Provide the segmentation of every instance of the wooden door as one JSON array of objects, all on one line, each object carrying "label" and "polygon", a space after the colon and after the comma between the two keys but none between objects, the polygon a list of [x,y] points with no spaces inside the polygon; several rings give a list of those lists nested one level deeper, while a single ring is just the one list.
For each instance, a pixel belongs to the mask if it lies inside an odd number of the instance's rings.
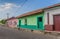
[{"label": "wooden door", "polygon": [[55,15],[54,18],[54,25],[55,31],[60,31],[60,15]]}]

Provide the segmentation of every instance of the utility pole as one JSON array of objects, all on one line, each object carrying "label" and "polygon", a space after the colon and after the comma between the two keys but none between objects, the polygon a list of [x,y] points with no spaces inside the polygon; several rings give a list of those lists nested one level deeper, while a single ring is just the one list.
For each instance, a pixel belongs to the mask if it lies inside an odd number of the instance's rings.
[{"label": "utility pole", "polygon": [[[8,20],[9,18],[9,13],[6,13],[7,17]],[[8,27],[8,22],[6,22],[6,26]]]},{"label": "utility pole", "polygon": [[9,17],[9,13],[7,13],[7,20]]}]

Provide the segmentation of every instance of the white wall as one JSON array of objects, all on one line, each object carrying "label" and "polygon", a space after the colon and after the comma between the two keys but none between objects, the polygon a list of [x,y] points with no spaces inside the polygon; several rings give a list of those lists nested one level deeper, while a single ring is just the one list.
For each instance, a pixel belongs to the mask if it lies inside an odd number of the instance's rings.
[{"label": "white wall", "polygon": [[56,7],[49,9],[45,10],[45,16],[44,14],[45,19],[45,23],[43,24],[47,25],[48,24],[47,21],[48,21],[47,17],[47,13],[49,13],[49,24],[51,25],[55,24],[53,22],[53,15],[60,14],[60,7]]}]

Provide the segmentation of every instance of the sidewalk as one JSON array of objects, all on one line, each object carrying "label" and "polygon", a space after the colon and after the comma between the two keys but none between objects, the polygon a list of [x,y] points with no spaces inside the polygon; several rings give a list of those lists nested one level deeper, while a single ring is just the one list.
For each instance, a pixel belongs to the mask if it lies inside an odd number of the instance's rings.
[{"label": "sidewalk", "polygon": [[[23,29],[21,29],[18,31],[27,32],[32,32],[33,33],[40,34],[48,36],[53,37],[56,39],[60,39],[60,32],[52,31],[43,31],[35,30],[33,31],[29,30],[25,29],[27,30]],[[16,28],[13,28],[14,29],[17,30],[19,29]],[[8,28],[10,27],[4,26],[7,28]],[[13,29],[11,28],[9,29]]]},{"label": "sidewalk", "polygon": [[45,31],[35,30],[31,31],[33,30],[24,29],[20,29],[20,31],[32,32],[33,33],[41,34],[48,35],[46,34],[50,35],[55,36],[60,36],[60,32],[56,31]]}]

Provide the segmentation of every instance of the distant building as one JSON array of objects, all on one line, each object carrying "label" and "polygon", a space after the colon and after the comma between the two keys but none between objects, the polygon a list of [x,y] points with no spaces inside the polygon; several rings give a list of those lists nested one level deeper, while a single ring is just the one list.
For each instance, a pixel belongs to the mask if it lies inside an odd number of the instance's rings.
[{"label": "distant building", "polygon": [[12,17],[6,20],[8,22],[6,23],[8,27],[14,28],[18,26],[17,25],[18,20],[14,17]]}]

